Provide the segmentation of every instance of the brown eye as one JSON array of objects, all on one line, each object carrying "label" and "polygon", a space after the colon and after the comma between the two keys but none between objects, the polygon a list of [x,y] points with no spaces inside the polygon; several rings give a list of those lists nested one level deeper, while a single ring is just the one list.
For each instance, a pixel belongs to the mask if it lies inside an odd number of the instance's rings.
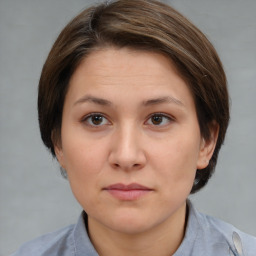
[{"label": "brown eye", "polygon": [[163,117],[159,115],[158,116],[156,115],[151,117],[152,124],[156,125],[160,125],[162,123],[163,119]]},{"label": "brown eye", "polygon": [[103,122],[103,118],[105,118],[99,115],[95,115],[91,117],[91,122],[95,125],[99,125]]},{"label": "brown eye", "polygon": [[149,119],[148,119],[146,123],[152,126],[161,126],[161,127],[169,124],[174,119],[169,116],[165,114],[157,113],[152,115],[151,115]]},{"label": "brown eye", "polygon": [[110,124],[110,123],[107,118],[106,119],[103,115],[99,114],[91,114],[89,115],[83,119],[83,122],[86,124],[90,126],[94,126],[94,127],[98,126],[102,126],[105,125]]}]

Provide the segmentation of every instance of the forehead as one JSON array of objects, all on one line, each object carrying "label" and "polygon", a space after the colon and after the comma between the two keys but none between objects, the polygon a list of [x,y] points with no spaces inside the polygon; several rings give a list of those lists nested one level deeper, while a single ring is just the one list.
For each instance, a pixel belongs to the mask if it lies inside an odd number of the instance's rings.
[{"label": "forehead", "polygon": [[[102,96],[106,95],[116,97],[122,93],[127,93],[130,89],[135,96],[142,91],[146,98],[150,98],[152,96],[162,97],[171,90],[172,96],[176,96],[185,92],[191,96],[187,85],[183,78],[179,74],[176,68],[170,59],[164,55],[159,53],[146,51],[136,50],[128,48],[118,48],[111,47],[98,49],[89,54],[80,64],[71,78],[69,87],[69,93],[76,94],[85,94],[89,91]],[[73,96],[77,97],[80,95],[75,95]],[[155,95],[159,93],[162,95]]]},{"label": "forehead", "polygon": [[[138,50],[130,48],[123,48],[107,47],[105,48],[98,48],[94,50],[82,60],[80,64],[75,71],[71,78],[70,83],[76,82],[80,79],[85,79],[85,75],[87,78],[92,77],[101,77],[107,80],[109,78],[116,78],[120,79],[122,77],[126,78],[133,77],[142,77],[147,78],[157,77],[161,80],[165,80],[170,79],[172,74],[172,81],[175,73],[175,78],[184,81],[171,59],[164,55],[156,52]],[[170,76],[167,74],[170,73]]]},{"label": "forehead", "polygon": [[[109,69],[117,69],[120,71],[127,72],[127,70],[131,71],[135,74],[139,75],[143,72],[144,73],[147,67],[151,68],[151,73],[158,74],[161,69],[166,68],[176,69],[175,67],[169,58],[163,54],[156,52],[125,47],[121,48],[114,47],[109,47],[97,48],[90,53],[83,61],[90,65],[91,71],[96,70],[101,66],[103,72],[105,67],[109,73]],[[132,68],[136,65],[136,69]]]}]

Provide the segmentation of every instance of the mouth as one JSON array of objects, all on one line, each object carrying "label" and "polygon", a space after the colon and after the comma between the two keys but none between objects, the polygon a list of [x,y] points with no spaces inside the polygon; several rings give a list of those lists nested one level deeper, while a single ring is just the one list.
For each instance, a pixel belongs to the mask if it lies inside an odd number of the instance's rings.
[{"label": "mouth", "polygon": [[119,183],[118,184],[114,184],[107,187],[103,189],[103,190],[108,192],[109,194],[117,199],[124,201],[132,201],[137,200],[142,197],[143,197],[154,190],[152,189],[136,183],[129,184],[127,185]]}]

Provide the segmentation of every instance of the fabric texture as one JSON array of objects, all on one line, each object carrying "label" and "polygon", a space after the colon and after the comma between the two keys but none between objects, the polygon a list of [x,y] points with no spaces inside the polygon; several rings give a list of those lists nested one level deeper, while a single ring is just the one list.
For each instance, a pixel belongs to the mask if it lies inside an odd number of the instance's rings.
[{"label": "fabric texture", "polygon": [[[189,213],[185,236],[179,248],[173,256],[229,256],[231,251],[236,256],[240,256],[236,249],[235,245],[232,238],[235,231],[242,240],[243,256],[256,256],[256,237],[251,236],[240,231],[231,225],[218,219],[206,215],[198,212],[193,206],[189,200],[188,205]],[[47,234],[24,244],[17,252],[10,256],[99,256],[92,244],[88,236],[86,227],[87,223],[87,217],[84,211],[80,216],[76,225],[72,225],[55,232]]]}]

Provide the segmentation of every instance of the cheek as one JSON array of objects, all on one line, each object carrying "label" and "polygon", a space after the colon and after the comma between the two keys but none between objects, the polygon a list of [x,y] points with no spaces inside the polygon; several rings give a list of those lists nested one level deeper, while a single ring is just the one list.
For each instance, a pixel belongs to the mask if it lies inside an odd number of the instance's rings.
[{"label": "cheek", "polygon": [[71,182],[82,183],[82,182],[88,184],[92,183],[94,179],[99,176],[104,168],[105,162],[106,164],[105,155],[102,149],[97,150],[97,152],[91,149],[83,149],[79,150],[75,149],[72,153],[69,154],[69,158],[67,162],[67,172],[69,179]]},{"label": "cheek", "polygon": [[183,137],[181,138],[177,137],[169,139],[170,140],[161,141],[158,143],[154,143],[154,147],[152,147],[153,143],[150,143],[151,146],[149,150],[151,157],[151,159],[154,159],[155,163],[160,163],[158,164],[169,166],[170,169],[175,168],[180,168],[180,171],[185,171],[188,169],[196,169],[196,164],[199,156],[200,144],[199,139],[195,139],[191,136],[192,137]]},{"label": "cheek", "polygon": [[157,176],[162,178],[159,184],[163,183],[167,185],[165,186],[171,190],[175,189],[175,193],[180,191],[176,189],[180,190],[187,189],[189,190],[193,183],[197,167],[197,162],[199,151],[199,146],[197,140],[182,137],[181,139],[177,138],[173,139],[152,147],[151,152],[151,156],[153,168],[157,170]]},{"label": "cheek", "polygon": [[77,129],[70,132],[66,130],[62,131],[65,136],[63,136],[63,147],[64,157],[66,165],[67,171],[70,172],[79,174],[80,173],[86,175],[94,172],[99,169],[98,167],[105,161],[108,143],[103,139],[98,140],[87,134],[82,130]]},{"label": "cheek", "polygon": [[77,150],[72,151],[77,153],[74,154],[70,152],[67,166],[67,170],[68,178],[70,185],[72,191],[75,197],[80,204],[86,211],[97,206],[100,202],[98,201],[99,197],[98,192],[99,194],[101,184],[100,183],[102,174],[103,176],[104,166],[104,152],[102,152],[102,149],[98,149],[95,153],[95,149],[85,145],[89,147]]},{"label": "cheek", "polygon": [[77,199],[84,196],[88,197],[93,190],[92,187],[98,187],[97,181],[100,180],[100,177],[105,169],[107,153],[107,145],[104,146],[104,139],[100,142],[89,140],[91,139],[81,139],[81,137],[78,133],[76,136],[66,136],[63,140],[63,144],[65,164],[66,169],[71,188]]}]

